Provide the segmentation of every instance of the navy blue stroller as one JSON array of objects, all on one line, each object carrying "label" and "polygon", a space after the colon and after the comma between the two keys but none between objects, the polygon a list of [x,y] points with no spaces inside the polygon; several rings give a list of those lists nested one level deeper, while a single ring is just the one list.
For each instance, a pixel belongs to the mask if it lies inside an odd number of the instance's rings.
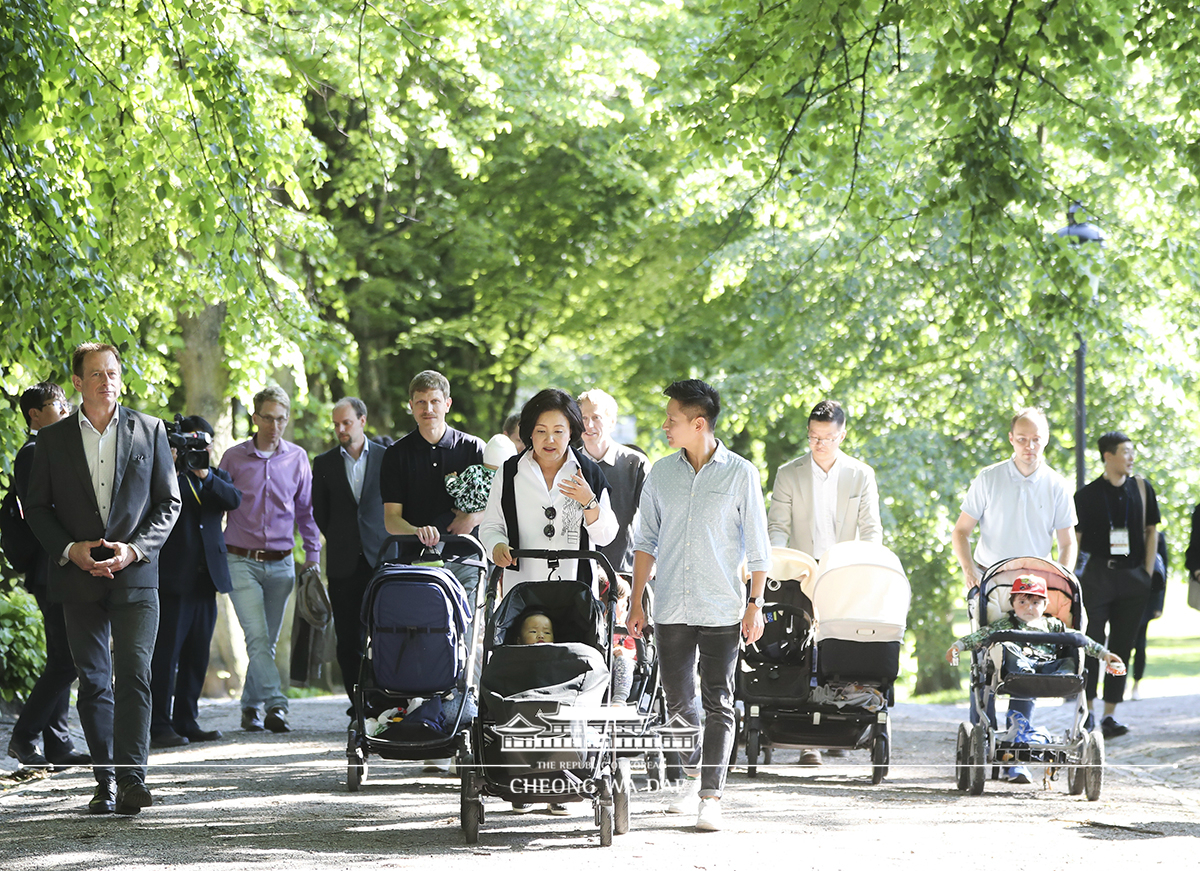
[{"label": "navy blue stroller", "polygon": [[364,595],[361,614],[367,637],[353,696],[354,720],[348,735],[348,790],[356,792],[367,777],[367,759],[373,753],[385,759],[410,760],[463,755],[473,704],[468,680],[474,658],[471,628],[472,609],[461,581],[441,563],[455,562],[469,566],[482,576],[485,566],[482,545],[472,536],[445,536],[441,555],[426,550],[414,536],[391,536],[384,542],[378,567]]}]

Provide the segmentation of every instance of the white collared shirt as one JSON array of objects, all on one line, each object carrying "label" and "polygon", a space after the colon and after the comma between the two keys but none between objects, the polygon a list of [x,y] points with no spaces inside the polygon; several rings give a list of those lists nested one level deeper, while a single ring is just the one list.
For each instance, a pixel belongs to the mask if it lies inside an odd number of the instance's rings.
[{"label": "white collared shirt", "polygon": [[114,409],[111,419],[103,431],[98,431],[81,409],[79,416],[79,423],[84,451],[91,476],[91,481],[102,521],[107,525],[113,499],[119,409]]},{"label": "white collared shirt", "polygon": [[365,476],[367,456],[370,446],[370,440],[365,438],[363,447],[356,461],[345,447],[341,447],[340,452],[343,459],[346,476],[351,488],[356,503],[360,501],[361,493]]},{"label": "white collared shirt", "polygon": [[[579,503],[561,493],[558,486],[581,468],[574,455],[570,453],[556,475],[551,487],[547,488],[544,477],[530,451],[519,459],[513,483],[521,550],[578,550],[580,545],[580,526],[587,530],[591,549],[610,543],[616,535],[618,524],[610,502],[608,489],[599,497],[599,512],[596,522],[588,524]],[[511,544],[501,504],[504,474],[502,469],[494,476],[487,506],[479,528],[479,537],[489,556],[498,543]],[[505,591],[522,582],[547,580],[551,574],[546,560],[521,559],[517,569],[504,572]],[[565,560],[557,569],[556,579],[574,580],[577,576],[578,560]],[[600,573],[593,569],[593,582],[597,584]],[[547,517],[547,509],[553,509],[554,518]],[[551,528],[552,535],[546,535],[546,528]]]},{"label": "white collared shirt", "polygon": [[813,487],[813,496],[812,535],[814,554],[818,559],[837,542],[835,517],[837,500],[837,491],[842,465],[837,458],[827,473],[814,460],[811,464]]}]

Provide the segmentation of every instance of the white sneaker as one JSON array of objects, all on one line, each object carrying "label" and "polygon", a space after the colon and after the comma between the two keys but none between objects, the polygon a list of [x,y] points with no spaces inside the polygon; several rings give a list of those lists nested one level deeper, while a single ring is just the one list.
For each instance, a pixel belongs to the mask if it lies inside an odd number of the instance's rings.
[{"label": "white sneaker", "polygon": [[721,811],[719,798],[706,798],[700,800],[695,827],[696,831],[719,831],[722,827]]},{"label": "white sneaker", "polygon": [[667,807],[667,812],[673,814],[692,814],[697,813],[700,800],[698,793],[700,789],[700,777],[691,778],[687,777],[674,801]]},{"label": "white sneaker", "polygon": [[1133,681],[1130,696],[1130,701],[1137,701],[1141,699],[1139,685],[1139,681]]}]

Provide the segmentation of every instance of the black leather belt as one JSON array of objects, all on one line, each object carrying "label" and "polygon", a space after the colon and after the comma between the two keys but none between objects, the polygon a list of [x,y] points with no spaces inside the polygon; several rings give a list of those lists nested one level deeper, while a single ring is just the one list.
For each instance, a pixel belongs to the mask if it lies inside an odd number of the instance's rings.
[{"label": "black leather belt", "polygon": [[270,561],[277,561],[290,557],[293,551],[287,550],[250,550],[230,545],[227,545],[227,551],[230,553],[263,562]]}]

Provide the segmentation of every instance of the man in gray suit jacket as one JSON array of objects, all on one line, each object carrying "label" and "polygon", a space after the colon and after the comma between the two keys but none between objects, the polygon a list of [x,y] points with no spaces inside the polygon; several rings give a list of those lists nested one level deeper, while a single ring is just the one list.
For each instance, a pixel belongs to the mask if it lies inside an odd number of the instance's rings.
[{"label": "man in gray suit jacket", "polygon": [[385,448],[365,437],[367,407],[357,397],[346,397],[333,406],[332,419],[339,446],[316,457],[313,462],[312,502],[314,520],[326,539],[326,571],[337,639],[337,657],[347,694],[352,699],[363,648],[363,630],[360,613],[363,596],[376,566],[380,549],[387,536],[380,487],[380,472]]},{"label": "man in gray suit jacket", "polygon": [[834,543],[851,540],[883,541],[875,473],[871,467],[844,454],[840,447],[845,437],[845,412],[837,401],[823,400],[813,408],[808,421],[809,453],[780,467],[776,475],[768,518],[772,546],[790,547],[818,558]]},{"label": "man in gray suit jacket", "polygon": [[80,410],[40,432],[30,480],[27,519],[50,558],[48,596],[63,605],[66,630],[80,680],[78,707],[98,786],[88,812],[135,814],[153,802],[144,782],[149,744],[150,706],[150,665],[159,619],[157,554],[180,513],[180,499],[165,428],[161,421],[118,405],[122,367],[114,346],[89,342],[74,349],[72,383],[83,399]]}]

